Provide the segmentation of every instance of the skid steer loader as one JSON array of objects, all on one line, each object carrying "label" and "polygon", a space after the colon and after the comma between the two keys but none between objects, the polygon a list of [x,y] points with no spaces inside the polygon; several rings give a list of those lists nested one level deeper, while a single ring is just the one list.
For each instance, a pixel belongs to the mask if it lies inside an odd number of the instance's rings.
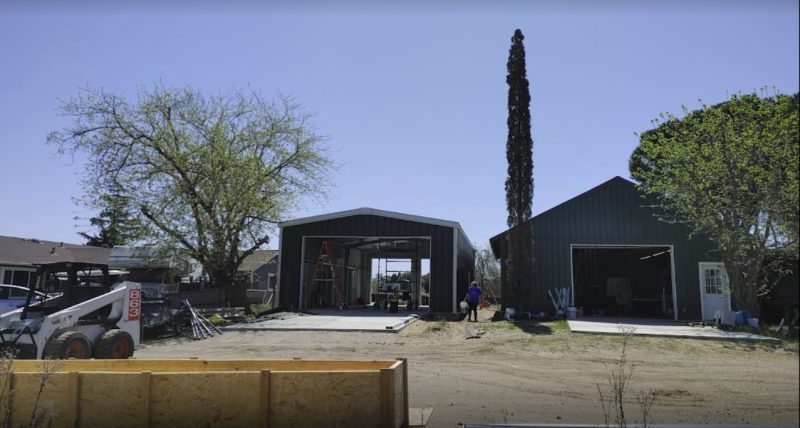
[{"label": "skid steer loader", "polygon": [[[36,283],[30,285],[26,304],[20,308],[0,315],[0,350],[14,354],[14,358],[29,359],[64,359],[73,358],[124,359],[133,355],[134,349],[140,342],[141,290],[139,283],[125,281],[110,285],[107,276],[97,275],[103,267],[88,264],[58,263],[41,267]],[[50,298],[34,298],[37,294],[46,293]]]}]

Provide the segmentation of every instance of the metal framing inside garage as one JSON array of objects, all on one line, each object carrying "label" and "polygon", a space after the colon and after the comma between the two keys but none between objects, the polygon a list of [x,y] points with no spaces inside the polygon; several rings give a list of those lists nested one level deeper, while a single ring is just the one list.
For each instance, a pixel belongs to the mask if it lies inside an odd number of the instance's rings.
[{"label": "metal framing inside garage", "polygon": [[[311,289],[315,294],[313,303],[325,306],[335,306],[331,289],[323,291],[318,282],[328,280],[333,283],[338,280],[341,287],[336,289],[338,296],[349,304],[360,301],[365,304],[364,291],[373,275],[367,261],[379,256],[388,256],[408,259],[418,266],[421,259],[430,259],[430,276],[429,311],[439,313],[456,313],[457,297],[465,293],[469,282],[474,276],[474,249],[460,225],[456,222],[368,208],[351,210],[292,220],[280,224],[280,252],[278,301],[282,305],[294,308],[303,308],[311,305]],[[330,269],[332,279],[322,278],[313,266],[319,266],[320,255],[323,251],[323,241],[337,266]]]},{"label": "metal framing inside garage", "polygon": [[[412,295],[418,304],[421,296],[420,271],[421,260],[430,258],[430,236],[400,237],[317,236],[304,236],[302,244],[303,264],[300,274],[301,285],[299,307],[306,309],[317,307],[336,306],[336,294],[340,292],[344,294],[344,304],[348,306],[369,304],[374,302],[371,296],[371,280],[373,276],[371,260],[393,258],[409,259],[414,273]],[[316,260],[323,243],[342,256],[335,260],[339,266],[336,271],[340,279],[342,290],[337,290],[333,287],[325,287],[323,295],[316,294],[319,301],[310,304],[306,301],[311,294],[309,288],[321,285],[311,280],[316,266]]]}]

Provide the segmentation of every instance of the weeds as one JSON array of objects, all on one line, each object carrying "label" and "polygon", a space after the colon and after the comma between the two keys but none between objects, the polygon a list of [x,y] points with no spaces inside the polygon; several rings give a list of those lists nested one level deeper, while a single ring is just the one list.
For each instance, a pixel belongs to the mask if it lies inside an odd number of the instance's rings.
[{"label": "weeds", "polygon": [[[604,421],[604,426],[608,427],[613,426],[620,428],[628,427],[625,413],[631,378],[632,380],[634,367],[627,359],[627,347],[636,328],[620,324],[619,330],[622,335],[621,348],[620,354],[609,370],[607,382],[607,390],[603,390],[600,383],[596,384],[600,403],[603,411]],[[648,427],[650,411],[657,397],[657,393],[652,389],[637,391],[634,397],[639,406],[643,428]]]},{"label": "weeds", "polygon": [[648,426],[650,410],[656,399],[657,395],[655,391],[651,388],[652,389],[638,391],[636,395],[636,400],[639,405],[642,417],[642,426],[646,428]]},{"label": "weeds", "polygon": [[493,354],[497,352],[495,348],[490,346],[480,348],[474,351],[472,351],[476,354]]},{"label": "weeds", "polygon": [[557,320],[552,322],[551,327],[554,332],[570,332],[569,326],[567,321],[565,320]]},{"label": "weeds", "polygon": [[48,412],[50,403],[43,403],[41,399],[43,394],[47,389],[49,380],[52,374],[64,366],[63,360],[42,360],[42,366],[41,377],[34,401],[30,419],[29,428],[41,427],[46,425],[50,425],[48,415],[53,412]]},{"label": "weeds", "polygon": [[425,336],[438,332],[446,331],[449,327],[447,320],[443,317],[439,317],[435,324],[430,325],[426,327],[422,334],[424,336]]},{"label": "weeds", "polygon": [[0,414],[2,414],[2,426],[3,428],[11,426],[11,404],[13,397],[12,381],[11,377],[13,373],[13,369],[12,365],[13,361],[13,353],[8,350],[3,350],[0,356]]},{"label": "weeds", "polygon": [[489,323],[482,323],[480,328],[487,330],[509,330],[514,331],[519,329],[516,325],[507,321],[496,321]]},{"label": "weeds", "polygon": [[265,303],[261,304],[250,304],[250,309],[252,314],[259,314],[268,310],[269,310],[273,309],[273,305],[270,303]]}]

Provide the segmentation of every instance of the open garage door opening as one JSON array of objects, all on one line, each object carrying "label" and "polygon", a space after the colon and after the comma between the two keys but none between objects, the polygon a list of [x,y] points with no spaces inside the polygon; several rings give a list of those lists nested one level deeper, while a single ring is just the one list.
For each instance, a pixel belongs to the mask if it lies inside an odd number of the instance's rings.
[{"label": "open garage door opening", "polygon": [[575,306],[583,309],[584,315],[607,316],[629,316],[673,319],[674,315],[673,302],[674,289],[672,264],[672,248],[667,246],[606,247],[600,246],[573,246],[571,251],[572,261],[572,277]]},{"label": "open garage door opening", "polygon": [[429,259],[397,258],[384,258],[379,256],[372,259],[371,296],[371,304],[378,310],[388,310],[396,313],[399,307],[409,310],[429,310],[430,295],[429,278]]},{"label": "open garage door opening", "polygon": [[301,308],[308,309],[330,307],[348,308],[364,307],[368,306],[389,312],[416,310],[426,310],[430,297],[430,287],[426,287],[427,272],[423,271],[429,264],[431,245],[429,237],[305,237],[303,241],[302,298]]}]

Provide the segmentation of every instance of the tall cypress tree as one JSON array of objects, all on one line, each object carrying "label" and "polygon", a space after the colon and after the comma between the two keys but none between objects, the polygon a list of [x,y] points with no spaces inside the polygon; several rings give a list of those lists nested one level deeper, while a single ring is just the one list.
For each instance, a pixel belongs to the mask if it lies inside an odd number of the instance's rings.
[{"label": "tall cypress tree", "polygon": [[520,311],[528,310],[530,304],[529,297],[534,262],[532,225],[530,221],[532,210],[533,183],[532,136],[531,137],[529,83],[526,76],[525,51],[523,43],[524,37],[521,30],[517,29],[514,34],[507,64],[508,104],[508,131],[507,148],[508,176],[505,183],[509,231],[507,236],[508,252],[506,260],[509,303]]}]

